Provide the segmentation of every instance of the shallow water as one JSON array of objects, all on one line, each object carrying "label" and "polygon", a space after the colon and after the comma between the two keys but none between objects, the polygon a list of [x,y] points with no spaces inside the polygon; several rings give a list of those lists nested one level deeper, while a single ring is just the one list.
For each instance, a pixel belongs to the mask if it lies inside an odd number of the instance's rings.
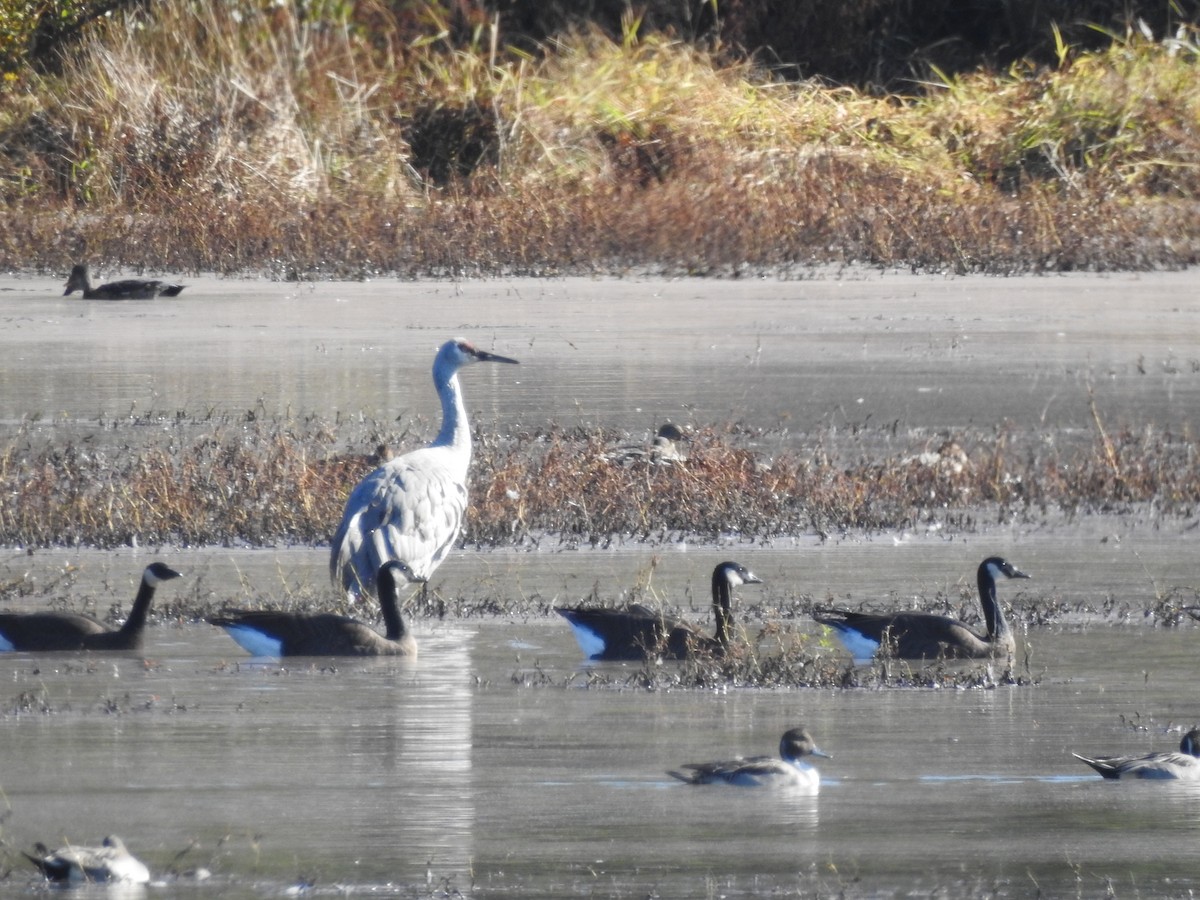
[{"label": "shallow water", "polygon": [[1147,275],[1028,277],[997,279],[864,274],[842,279],[737,282],[606,280],[296,284],[195,279],[177,300],[114,303],[56,296],[62,283],[50,278],[0,279],[0,424],[30,417],[90,423],[135,412],[201,415],[209,410],[363,417],[385,423],[439,415],[427,378],[434,350],[446,337],[459,333],[522,362],[522,367],[482,366],[470,371],[464,390],[476,421],[498,426],[587,423],[650,430],[665,419],[706,425],[734,420],[759,428],[785,426],[801,432],[872,426],[933,432],[1009,422],[1022,429],[1089,430],[1088,387],[1094,388],[1099,410],[1121,422],[1175,424],[1187,421],[1200,403],[1200,282],[1193,272]]},{"label": "shallow water", "polygon": [[[1166,725],[1194,722],[1195,631],[1113,627],[1043,631],[1027,635],[1040,685],[988,691],[648,691],[519,686],[512,676],[542,672],[558,684],[580,667],[578,649],[563,622],[539,619],[415,623],[421,651],[417,662],[337,660],[252,662],[221,632],[203,625],[157,626],[148,635],[146,658],[0,657],[6,750],[4,788],[12,810],[5,836],[19,847],[32,838],[86,840],[118,830],[158,873],[204,864],[214,873],[208,888],[229,896],[275,894],[303,882],[406,897],[429,879],[473,895],[747,896],[814,888],[861,897],[941,890],[962,893],[1098,892],[1112,879],[1117,895],[1175,893],[1196,887],[1197,786],[1105,782],[1069,756],[1071,750],[1100,754],[1174,748],[1181,736]],[[833,758],[819,763],[825,780],[817,798],[675,784],[664,772],[684,762],[773,751],[783,729],[806,722]],[[777,550],[737,554],[765,572],[775,567]],[[1122,726],[1121,717],[1147,717],[1147,734]],[[16,711],[24,694],[50,711]]]},{"label": "shallow water", "polygon": [[[445,885],[472,896],[733,896],[844,891],[847,896],[1010,893],[1097,894],[1112,880],[1116,895],[1182,895],[1196,887],[1196,785],[1103,782],[1069,753],[1139,753],[1174,747],[1197,716],[1193,689],[1196,630],[1101,623],[1031,631],[1020,638],[1037,686],[981,691],[670,691],[584,687],[588,671],[565,622],[527,615],[511,619],[415,621],[420,654],[416,662],[339,660],[252,661],[219,630],[197,624],[160,624],[150,630],[143,657],[0,656],[5,762],[3,786],[12,810],[5,833],[11,845],[122,833],[158,874],[204,866],[214,877],[194,890],[232,896],[276,895],[300,884],[394,897]],[[653,588],[663,599],[702,595],[712,564],[727,556],[747,562],[768,584],[739,592],[746,600],[834,590],[851,601],[958,591],[980,552],[1002,551],[1036,578],[1001,586],[1005,600],[1099,592],[1124,577],[1134,598],[1151,592],[1126,570],[1135,557],[1156,573],[1170,572],[1179,541],[1093,542],[1085,555],[1075,534],[1050,532],[954,542],[931,536],[884,542],[692,549],[662,555]],[[524,591],[531,604],[577,601],[597,578],[610,599],[649,565],[649,550],[465,554],[442,586],[452,592],[490,584]],[[775,751],[781,731],[803,721],[834,759],[820,761],[824,782],[817,798],[676,784],[664,773],[684,762]],[[325,577],[323,552],[181,550],[170,557],[189,577],[238,603],[248,585],[314,585]],[[69,560],[112,586],[97,605],[131,597],[133,576],[149,553],[53,551],[5,561],[5,576],[19,566],[49,573]],[[630,679],[637,666],[606,664],[598,669]],[[26,885],[20,866],[0,892]],[[1141,720],[1148,731],[1132,731],[1121,719]],[[182,581],[161,590],[189,591]]]},{"label": "shallow water", "polygon": [[[28,868],[12,853],[36,840],[90,842],[115,831],[159,874],[205,866],[213,878],[175,883],[174,892],[273,897],[308,883],[315,894],[530,896],[992,895],[1183,896],[1197,888],[1196,792],[1190,785],[1106,783],[1069,755],[1169,750],[1200,716],[1194,697],[1196,629],[1091,621],[1022,635],[1037,686],[989,691],[647,691],[584,688],[588,671],[564,622],[533,614],[506,619],[416,621],[419,660],[255,662],[210,626],[160,623],[149,631],[144,657],[0,656],[5,836],[13,869],[0,894],[26,893]],[[867,276],[807,282],[505,282],[478,284],[281,285],[197,279],[179,302],[100,304],[56,298],[53,279],[0,279],[0,422],[41,414],[40,432],[53,441],[130,410],[311,411],[321,416],[437,418],[427,373],[434,345],[455,332],[523,360],[520,370],[479,366],[465,376],[468,403],[481,423],[593,422],[646,430],[666,418],[703,424],[729,419],[808,432],[871,420],[921,433],[1011,418],[1018,427],[1087,432],[1089,384],[1107,417],[1138,427],[1195,423],[1200,303],[1195,275],[997,280]],[[708,572],[724,557],[746,562],[768,583],[743,598],[878,599],[899,605],[940,592],[956,597],[982,557],[998,551],[1035,577],[1001,587],[1003,599],[1123,600],[1140,613],[1161,591],[1196,585],[1193,523],[1096,517],[1054,526],[986,526],[973,534],[911,533],[820,542],[808,534],[771,543],[571,550],[546,541],[534,551],[459,552],[438,571],[435,588],[451,596],[494,596],[530,609],[628,590],[658,555],[651,591],[706,622]],[[71,563],[100,611],[131,599],[140,567],[161,556],[187,575],[160,592],[235,603],[325,583],[326,548],[0,552],[0,580],[47,579]],[[675,784],[664,772],[685,762],[775,751],[782,730],[803,721],[829,753],[817,798]]]}]

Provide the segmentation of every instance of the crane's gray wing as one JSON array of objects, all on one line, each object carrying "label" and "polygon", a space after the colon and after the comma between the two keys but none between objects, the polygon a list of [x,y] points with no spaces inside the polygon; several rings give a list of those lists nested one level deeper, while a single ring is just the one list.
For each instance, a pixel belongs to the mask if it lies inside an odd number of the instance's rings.
[{"label": "crane's gray wing", "polygon": [[419,579],[428,579],[455,543],[461,530],[468,499],[465,483],[439,462],[436,454],[427,452],[428,448],[404,455],[378,468],[359,483],[351,494],[341,523],[332,541],[330,567],[332,581],[351,595],[374,594],[377,570],[388,560],[404,561]]}]

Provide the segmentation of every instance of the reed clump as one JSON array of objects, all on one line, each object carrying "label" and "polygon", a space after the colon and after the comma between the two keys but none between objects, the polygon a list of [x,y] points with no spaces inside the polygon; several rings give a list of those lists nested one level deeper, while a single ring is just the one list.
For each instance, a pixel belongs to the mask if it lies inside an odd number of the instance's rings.
[{"label": "reed clump", "polygon": [[664,691],[679,689],[724,690],[731,688],[923,689],[979,690],[1037,685],[1039,679],[1029,674],[1019,675],[1012,664],[1001,661],[912,661],[880,660],[865,664],[852,663],[839,651],[832,651],[823,641],[799,629],[782,628],[772,620],[721,656],[700,652],[679,663],[667,663],[653,657],[632,668],[600,667],[557,677],[535,664],[531,670],[518,669],[511,674],[512,683],[525,687],[543,687]]},{"label": "reed clump", "polygon": [[[1200,501],[1197,440],[1187,430],[1127,429],[1070,447],[1030,435],[990,430],[956,435],[955,439],[876,447],[859,436],[843,444],[826,434],[789,436],[785,448],[767,453],[763,445],[783,446],[780,435],[728,425],[693,429],[685,460],[621,459],[614,449],[629,437],[609,430],[555,427],[477,439],[464,543],[477,546],[528,546],[550,541],[576,546],[728,539],[765,542],[782,536],[931,528],[972,532],[997,522],[1055,522],[1094,513],[1126,513],[1161,518],[1193,516]],[[264,546],[325,543],[335,528],[352,485],[379,462],[379,442],[402,452],[408,434],[395,435],[375,424],[332,423],[314,417],[273,419],[252,411],[241,417],[148,416],[63,440],[30,421],[0,448],[0,544],[14,547],[172,545]]]},{"label": "reed clump", "polygon": [[888,97],[811,82],[782,82],[761,67],[631,26],[619,37],[582,29],[521,51],[504,45],[484,26],[459,43],[434,4],[405,13],[370,4],[329,4],[322,19],[287,1],[262,5],[188,2],[141,6],[94,25],[53,74],[26,73],[0,93],[0,265],[63,270],[75,261],[172,271],[265,272],[281,278],[348,278],[387,272],[410,276],[642,271],[697,275],[799,270],[815,264],[864,264],[993,273],[1186,266],[1199,260],[1200,132],[1194,83],[1200,44],[1186,26],[1173,36],[1115,35],[1108,49],[1085,53],[1062,46],[1056,66],[947,74]]}]

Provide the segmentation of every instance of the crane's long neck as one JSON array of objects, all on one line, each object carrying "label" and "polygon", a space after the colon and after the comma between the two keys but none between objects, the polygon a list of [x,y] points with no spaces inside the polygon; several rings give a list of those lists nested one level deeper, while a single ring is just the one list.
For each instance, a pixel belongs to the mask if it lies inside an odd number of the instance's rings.
[{"label": "crane's long neck", "polygon": [[145,625],[149,608],[155,593],[155,586],[143,578],[128,618],[119,631],[123,634],[137,633],[143,629]]},{"label": "crane's long neck", "polygon": [[457,374],[454,374],[442,382],[435,378],[435,384],[442,406],[443,419],[439,434],[431,446],[449,448],[464,458],[465,464],[469,464],[471,456],[471,440],[470,427]]},{"label": "crane's long neck", "polygon": [[983,608],[987,630],[988,638],[993,641],[997,638],[1008,634],[1009,628],[1000,605],[997,600],[995,578],[986,567],[980,567],[977,580],[981,604]]},{"label": "crane's long neck", "polygon": [[721,569],[713,573],[712,584],[712,602],[716,626],[714,638],[718,645],[724,647],[728,646],[732,621],[731,611],[732,591],[732,584]]}]

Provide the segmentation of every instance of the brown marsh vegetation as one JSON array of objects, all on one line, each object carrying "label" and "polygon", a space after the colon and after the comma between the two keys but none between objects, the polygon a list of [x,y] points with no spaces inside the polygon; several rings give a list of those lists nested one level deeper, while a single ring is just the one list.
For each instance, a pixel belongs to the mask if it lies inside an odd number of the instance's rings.
[{"label": "brown marsh vegetation", "polygon": [[[1193,517],[1200,502],[1197,438],[1188,431],[1124,430],[1075,447],[1002,428],[918,442],[900,453],[872,451],[866,432],[850,439],[815,433],[797,448],[768,453],[755,448],[772,445],[771,432],[735,423],[694,430],[685,462],[614,462],[610,450],[626,436],[610,429],[549,427],[502,436],[478,435],[471,475],[472,503],[465,532],[468,546],[518,546],[549,541],[580,546],[599,546],[626,541],[659,544],[685,539],[710,540],[731,534],[756,543],[794,534],[828,535],[925,527],[930,522],[969,532],[993,523],[1058,521],[1098,513],[1129,513],[1157,517]],[[380,428],[367,426],[344,453],[346,427],[315,418],[266,420],[255,416],[170,417],[147,414],[135,422],[109,423],[124,440],[41,440],[31,422],[0,447],[0,545],[38,547],[59,546],[112,547],[156,544],[250,546],[324,543],[341,512],[349,486],[376,464]]]},{"label": "brown marsh vegetation", "polygon": [[[553,427],[499,437],[478,435],[465,543],[478,547],[601,546],[624,542],[660,546],[679,540],[766,542],[796,534],[834,535],[932,527],[970,534],[1000,523],[1056,523],[1095,514],[1135,516],[1152,522],[1194,516],[1200,497],[1196,437],[1148,429],[1107,434],[1097,415],[1095,439],[1069,449],[1042,436],[998,430],[920,441],[900,452],[874,451],[879,435],[837,436],[818,434],[770,454],[759,448],[780,445],[779,436],[733,423],[691,431],[685,461],[623,460],[611,451],[629,436],[603,429]],[[404,449],[406,438],[367,421],[347,445],[348,426],[312,418],[271,420],[252,413],[239,417],[143,416],[135,421],[109,422],[64,447],[30,422],[0,450],[0,543],[11,547],[228,546],[325,545],[351,485],[379,461],[379,444]],[[662,689],[728,686],[983,688],[1036,683],[1042,676],[1025,661],[924,665],[890,661],[857,667],[811,627],[811,608],[828,599],[797,595],[738,601],[738,650],[724,658],[701,656],[674,667],[648,664],[628,671],[599,669],[557,680],[535,666],[512,673],[515,682],[532,686]],[[1196,620],[1200,607],[1195,591],[1179,589],[1154,598],[1151,609],[1134,609],[1112,596],[1075,608],[1056,597],[1024,594],[1013,605],[1013,623],[1037,627],[1082,615],[1176,626]],[[554,598],[499,596],[485,589],[474,596],[445,596],[435,590],[425,602],[410,600],[410,616],[549,616]],[[119,622],[121,609],[97,609],[69,566],[49,581],[16,580],[0,587],[2,597],[35,595]],[[153,612],[160,621],[193,621],[215,611],[215,596],[199,579],[185,591],[172,592]],[[246,584],[252,603],[294,609],[332,609],[338,602],[323,583],[289,587],[268,597]],[[973,583],[919,599],[916,607],[981,624]],[[622,597],[660,604],[649,588],[656,557]],[[588,603],[610,599],[598,585]]]},{"label": "brown marsh vegetation", "polygon": [[[162,271],[268,272],[276,277],[357,277],[379,272],[419,275],[652,271],[700,275],[787,271],[834,263],[993,272],[1170,267],[1194,264],[1199,256],[1200,102],[1194,89],[1200,44],[1188,25],[1130,28],[1084,50],[1055,30],[1048,61],[989,68],[937,70],[884,92],[781,78],[765,61],[644,29],[627,16],[624,32],[566,29],[531,45],[508,41],[484,19],[467,29],[440,14],[440,5],[332,4],[324,17],[304,15],[305,3],[178,3],[138,5],[87,26],[50,71],[12,73],[0,96],[0,266],[64,271],[75,261]],[[729,6],[744,17],[755,4]]]}]

